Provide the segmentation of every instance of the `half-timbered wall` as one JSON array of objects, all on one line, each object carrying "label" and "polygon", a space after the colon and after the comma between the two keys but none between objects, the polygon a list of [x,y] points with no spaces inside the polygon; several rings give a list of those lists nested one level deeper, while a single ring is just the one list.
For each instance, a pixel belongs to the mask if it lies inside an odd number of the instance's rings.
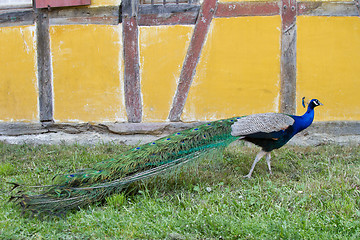
[{"label": "half-timbered wall", "polygon": [[301,97],[318,98],[326,106],[317,110],[316,121],[360,121],[360,73],[359,69],[360,49],[360,32],[359,1],[322,2],[286,0],[278,1],[232,1],[222,0],[184,1],[152,5],[150,0],[143,4],[133,0],[92,0],[90,6],[50,8],[15,8],[7,7],[0,11],[0,122],[38,122],[49,123],[76,122],[132,122],[203,121],[262,112],[302,113]]}]

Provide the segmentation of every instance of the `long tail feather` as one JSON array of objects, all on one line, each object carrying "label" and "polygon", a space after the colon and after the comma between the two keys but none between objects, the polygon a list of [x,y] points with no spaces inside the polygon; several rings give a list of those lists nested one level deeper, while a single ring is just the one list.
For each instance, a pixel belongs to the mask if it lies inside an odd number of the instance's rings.
[{"label": "long tail feather", "polygon": [[[231,135],[231,126],[237,118],[231,118],[201,125],[197,127],[176,133],[149,143],[131,149],[119,156],[97,164],[91,169],[87,169],[71,174],[59,175],[54,178],[54,185],[45,185],[38,195],[19,194],[22,190],[11,199],[16,202],[26,211],[34,213],[51,213],[56,215],[60,215],[70,210],[85,206],[92,203],[102,201],[106,196],[121,191],[131,183],[140,180],[159,174],[184,164],[202,155],[212,149],[223,148],[227,146],[238,138]],[[13,188],[23,188],[23,186],[15,183]]]}]

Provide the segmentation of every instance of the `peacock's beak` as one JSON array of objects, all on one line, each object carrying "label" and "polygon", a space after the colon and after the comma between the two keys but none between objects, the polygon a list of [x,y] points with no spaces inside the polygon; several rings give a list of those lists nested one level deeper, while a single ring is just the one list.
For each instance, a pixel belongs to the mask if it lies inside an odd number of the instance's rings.
[{"label": "peacock's beak", "polygon": [[319,102],[319,106],[323,106],[325,104],[322,104],[319,100],[318,104]]}]

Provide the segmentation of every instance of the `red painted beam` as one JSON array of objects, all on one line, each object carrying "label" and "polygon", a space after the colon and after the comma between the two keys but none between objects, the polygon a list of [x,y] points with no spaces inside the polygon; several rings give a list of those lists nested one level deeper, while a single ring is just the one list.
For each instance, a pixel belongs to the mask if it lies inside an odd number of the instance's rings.
[{"label": "red painted beam", "polygon": [[184,62],[176,92],[173,100],[173,104],[169,114],[169,121],[179,121],[188,95],[193,78],[195,74],[197,65],[200,57],[201,51],[205,41],[210,25],[215,13],[217,4],[217,0],[204,0],[198,17],[195,26],[191,41],[188,50],[187,55]]},{"label": "red painted beam", "polygon": [[139,67],[138,32],[138,27],[137,20],[135,16],[131,17],[123,17],[122,21],[123,31],[124,60],[124,85],[125,103],[128,120],[130,122],[141,122],[142,118],[142,108],[141,91],[140,80]]},{"label": "red painted beam", "polygon": [[232,3],[219,3],[215,15],[216,18],[225,17],[229,17],[250,16],[267,16],[278,15],[280,14],[280,10],[279,5],[277,2],[234,2]]},{"label": "red painted beam", "polygon": [[295,24],[296,20],[297,11],[296,10],[297,6],[296,4],[296,0],[282,0],[282,9],[281,13],[282,21],[282,29],[285,31],[292,27]]},{"label": "red painted beam", "polygon": [[85,5],[89,5],[91,4],[91,0],[35,0],[35,4],[36,8],[40,8],[57,7],[74,6]]}]

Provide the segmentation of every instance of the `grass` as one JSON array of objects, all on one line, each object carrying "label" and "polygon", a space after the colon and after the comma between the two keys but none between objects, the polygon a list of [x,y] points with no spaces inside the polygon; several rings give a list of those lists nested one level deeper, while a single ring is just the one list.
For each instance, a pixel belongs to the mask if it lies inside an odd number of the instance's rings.
[{"label": "grass", "polygon": [[248,180],[242,178],[248,171],[258,149],[239,145],[230,147],[221,155],[211,158],[204,158],[173,172],[131,185],[129,192],[108,197],[103,205],[94,205],[68,214],[66,218],[54,218],[43,221],[39,219],[21,216],[21,211],[12,203],[7,203],[10,187],[5,181],[15,181],[33,185],[49,184],[53,176],[67,170],[86,168],[95,162],[111,158],[130,147],[107,144],[101,144],[96,146],[64,145],[51,146],[11,145],[0,143],[0,176],[1,180],[0,203],[0,239],[360,239],[360,146],[344,146],[330,145],[314,147],[295,147],[287,146],[273,152],[273,159],[272,163],[274,175],[269,175],[265,161],[260,161],[254,171],[253,178]]}]

